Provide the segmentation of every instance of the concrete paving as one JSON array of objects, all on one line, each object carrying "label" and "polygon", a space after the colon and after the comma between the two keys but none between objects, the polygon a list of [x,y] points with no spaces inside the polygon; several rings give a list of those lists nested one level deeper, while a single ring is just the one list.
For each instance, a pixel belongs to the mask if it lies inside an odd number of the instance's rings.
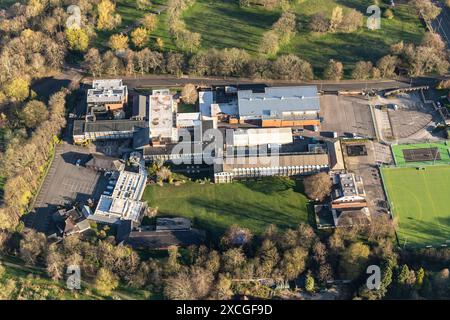
[{"label": "concrete paving", "polygon": [[[59,206],[64,205],[71,204],[75,202],[85,203],[89,198],[98,199],[106,186],[108,180],[99,173],[82,166],[89,158],[90,151],[86,148],[75,146],[64,143],[56,147],[55,158],[43,183],[40,191],[35,201],[33,211],[25,217],[25,225],[40,232],[48,233],[51,232],[51,215]],[[81,165],[77,167],[76,162],[81,159]]]},{"label": "concrete paving", "polygon": [[351,96],[323,95],[321,98],[321,110],[320,114],[323,120],[321,127],[321,131],[337,132],[339,136],[344,136],[350,133],[355,133],[360,136],[368,138],[376,138],[375,130],[369,105],[367,98],[360,96]]}]

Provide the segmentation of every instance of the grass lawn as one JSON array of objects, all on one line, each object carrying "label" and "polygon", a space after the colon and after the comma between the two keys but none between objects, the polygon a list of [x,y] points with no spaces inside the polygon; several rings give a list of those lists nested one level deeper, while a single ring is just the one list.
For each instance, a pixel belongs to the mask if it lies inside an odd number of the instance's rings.
[{"label": "grass lawn", "polygon": [[230,225],[235,224],[251,229],[254,233],[261,234],[269,224],[274,224],[281,228],[294,227],[301,222],[308,222],[307,206],[307,199],[302,193],[302,183],[289,179],[268,178],[258,182],[238,182],[230,184],[202,184],[190,182],[180,186],[174,186],[166,185],[162,187],[155,185],[149,186],[146,190],[143,198],[152,207],[158,207],[160,216],[180,216],[192,219],[195,227],[206,230],[213,240],[218,239]]},{"label": "grass lawn", "polygon": [[384,183],[393,212],[399,223],[397,231],[401,247],[406,243],[407,246],[415,246],[437,245],[443,244],[450,240],[450,166],[446,165],[440,166],[427,166],[425,170],[418,170],[415,168],[383,168],[382,170]]},{"label": "grass lawn", "polygon": [[392,149],[395,159],[395,163],[399,166],[408,165],[412,166],[423,165],[428,165],[433,164],[433,161],[415,162],[406,162],[404,157],[403,150],[408,149],[433,148],[438,148],[440,155],[441,160],[436,160],[435,164],[450,164],[450,144],[447,142],[436,142],[432,143],[407,144],[396,145],[392,145]]},{"label": "grass lawn", "polygon": [[[412,6],[396,3],[395,16],[392,20],[382,18],[381,29],[371,31],[365,26],[356,32],[350,33],[319,34],[311,33],[308,29],[308,22],[311,16],[318,12],[325,12],[330,16],[333,8],[338,5],[343,7],[344,11],[354,8],[365,14],[367,7],[374,2],[370,0],[348,0],[344,1],[328,0],[304,0],[295,5],[293,9],[298,16],[299,28],[296,36],[285,46],[281,48],[280,53],[294,53],[304,58],[312,63],[319,77],[329,59],[333,58],[342,61],[347,72],[351,69],[356,61],[363,60],[370,60],[374,62],[387,53],[391,44],[401,41],[417,43],[421,38],[425,30]],[[191,31],[199,32],[202,36],[202,48],[215,47],[219,48],[234,47],[246,49],[250,52],[256,54],[264,32],[268,30],[281,14],[278,9],[271,11],[260,8],[240,8],[237,1],[221,1],[197,0],[193,6],[184,13],[184,20]]]},{"label": "grass lawn", "polygon": [[[122,16],[122,24],[113,30],[105,31],[97,30],[97,37],[93,41],[93,46],[107,50],[109,37],[113,34],[120,33],[125,33],[129,34],[135,27],[140,25],[139,21],[146,13],[153,13],[153,9],[157,8],[160,5],[165,5],[168,0],[151,0],[152,6],[145,10],[141,10],[136,7],[136,0],[116,0],[116,12]],[[164,12],[158,16],[158,28],[151,34],[147,45],[154,50],[155,40],[159,36],[163,41],[165,50],[172,50],[176,49],[175,45],[169,36],[168,32],[168,28],[166,20],[166,13]],[[129,44],[132,47],[131,41]]]},{"label": "grass lawn", "polygon": [[228,48],[233,47],[245,49],[252,53],[257,53],[263,33],[268,30],[279,17],[281,12],[266,10],[260,7],[248,7],[240,8],[237,1],[222,1],[196,0],[196,3],[190,8],[184,12],[183,18],[189,30],[202,34],[202,48]]}]

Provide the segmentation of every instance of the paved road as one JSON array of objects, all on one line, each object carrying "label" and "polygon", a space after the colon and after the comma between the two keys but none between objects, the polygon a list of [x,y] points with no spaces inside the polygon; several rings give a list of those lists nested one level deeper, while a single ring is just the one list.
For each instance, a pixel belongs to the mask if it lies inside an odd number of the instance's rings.
[{"label": "paved road", "polygon": [[[125,76],[121,77],[131,92],[134,88],[169,87],[183,86],[184,84],[191,83],[208,86],[213,85],[228,85],[247,84],[264,83],[271,86],[284,86],[307,85],[317,85],[319,90],[328,91],[351,90],[363,90],[367,89],[382,90],[424,85],[433,85],[438,81],[434,78],[424,77],[423,78],[396,80],[371,80],[367,81],[351,80],[344,80],[336,82],[328,81],[311,81],[307,82],[301,81],[259,80],[230,78],[196,77],[185,77],[179,78],[167,75],[148,75],[144,76],[131,77]],[[90,84],[93,78],[87,77],[83,79],[83,83]]]},{"label": "paved road", "polygon": [[441,8],[441,13],[436,19],[431,22],[431,24],[434,30],[440,34],[442,38],[446,43],[448,48],[450,48],[450,8],[449,8],[443,3],[435,1],[435,4]]}]

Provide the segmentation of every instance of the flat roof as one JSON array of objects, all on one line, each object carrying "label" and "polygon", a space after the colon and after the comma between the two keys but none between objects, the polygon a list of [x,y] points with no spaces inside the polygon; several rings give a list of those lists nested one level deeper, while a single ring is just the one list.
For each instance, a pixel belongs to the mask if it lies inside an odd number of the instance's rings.
[{"label": "flat roof", "polygon": [[201,113],[199,112],[195,112],[193,113],[177,113],[176,117],[177,127],[188,127],[199,126],[201,123]]},{"label": "flat roof", "polygon": [[202,115],[209,116],[211,116],[211,104],[213,104],[214,100],[212,91],[200,91],[199,94],[199,109]]},{"label": "flat roof", "polygon": [[320,102],[318,94],[317,86],[294,86],[290,87],[267,87],[263,93],[258,92],[254,92],[251,90],[242,90],[238,91],[238,98],[239,116],[261,116],[267,118],[281,117],[283,112],[291,112],[320,111]]},{"label": "flat roof", "polygon": [[173,140],[176,138],[176,131],[174,117],[174,106],[173,95],[167,90],[154,90],[152,95],[149,97],[150,101],[149,124],[151,138],[169,138]]},{"label": "flat roof", "polygon": [[99,216],[104,216],[108,218],[117,219],[121,219],[130,220],[138,222],[141,213],[144,207],[144,203],[143,202],[127,199],[115,198],[111,196],[101,195],[100,199],[96,209],[94,215]]},{"label": "flat roof", "polygon": [[233,131],[232,142],[232,146],[237,147],[254,146],[272,144],[288,144],[293,142],[292,128],[288,127],[289,128],[263,128],[241,129]]},{"label": "flat roof", "polygon": [[140,200],[144,191],[146,184],[147,178],[146,174],[142,174],[128,171],[121,171],[116,183],[112,196],[116,198],[136,200]]},{"label": "flat roof", "polygon": [[352,173],[340,173],[339,176],[340,190],[343,196],[357,196],[364,195],[364,191],[361,177],[357,176],[356,176]]},{"label": "flat roof", "polygon": [[[147,121],[127,120],[99,120],[101,121],[89,122],[84,122],[84,132],[114,132],[112,131],[123,132],[134,131],[139,128],[143,128],[147,127]],[[74,135],[75,133],[75,126],[74,128]]]},{"label": "flat roof", "polygon": [[93,88],[88,90],[87,95],[87,102],[90,103],[103,102],[101,103],[114,102],[123,102],[128,94],[127,86],[123,85],[122,79],[105,79],[103,80],[94,80],[92,86]]}]

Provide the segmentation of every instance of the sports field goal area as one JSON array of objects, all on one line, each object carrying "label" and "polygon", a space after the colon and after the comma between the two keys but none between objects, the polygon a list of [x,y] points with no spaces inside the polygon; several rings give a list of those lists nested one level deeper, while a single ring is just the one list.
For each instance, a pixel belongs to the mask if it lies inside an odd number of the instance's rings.
[{"label": "sports field goal area", "polygon": [[435,247],[446,246],[450,246],[450,165],[434,165],[436,166],[412,167],[387,167],[381,168],[382,176],[384,185],[393,215],[397,222],[397,232],[400,246],[417,247],[424,247],[431,246]]},{"label": "sports field goal area", "polygon": [[413,166],[422,165],[445,164],[450,164],[450,143],[446,140],[441,142],[422,143],[412,144],[401,144],[392,146],[392,152],[397,166]]}]

